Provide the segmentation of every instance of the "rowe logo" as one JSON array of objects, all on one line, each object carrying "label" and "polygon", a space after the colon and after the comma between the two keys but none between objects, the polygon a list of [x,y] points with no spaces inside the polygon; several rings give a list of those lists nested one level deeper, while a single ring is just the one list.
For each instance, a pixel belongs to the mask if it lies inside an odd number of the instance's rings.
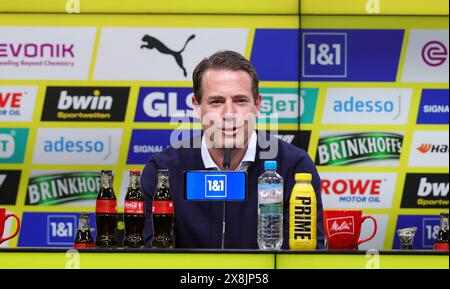
[{"label": "rowe logo", "polygon": [[427,177],[422,177],[420,180],[419,188],[418,189],[417,196],[422,197],[426,197],[431,195],[435,197],[446,197],[448,196],[449,188],[449,182],[428,182]]},{"label": "rowe logo", "polygon": [[449,148],[448,145],[442,145],[426,144],[422,144],[416,149],[423,154],[432,153],[447,153],[449,152]]},{"label": "rowe logo", "polygon": [[331,193],[338,195],[342,195],[346,193],[350,193],[350,195],[367,195],[365,194],[374,195],[380,195],[380,188],[383,181],[382,179],[366,180],[348,180],[340,179],[333,181],[326,179],[322,179],[322,192],[328,195]]},{"label": "rowe logo", "polygon": [[351,215],[351,217],[344,217],[328,219],[327,221],[327,225],[329,229],[329,236],[331,237],[335,235],[348,234],[353,235],[354,233],[354,219]]},{"label": "rowe logo", "polygon": [[5,94],[0,91],[0,109],[11,108],[20,108],[21,106],[21,99],[24,93],[20,92],[9,92],[5,93]]}]

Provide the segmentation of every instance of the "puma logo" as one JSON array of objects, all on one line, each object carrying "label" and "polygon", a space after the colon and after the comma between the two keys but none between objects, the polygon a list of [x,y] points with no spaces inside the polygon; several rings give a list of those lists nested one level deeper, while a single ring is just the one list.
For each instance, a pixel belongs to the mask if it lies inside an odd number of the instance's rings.
[{"label": "puma logo", "polygon": [[184,76],[187,77],[187,72],[183,65],[183,62],[182,53],[185,49],[189,41],[193,40],[195,38],[195,34],[192,34],[186,41],[183,47],[180,51],[174,51],[169,48],[163,43],[161,41],[154,37],[149,35],[145,35],[142,39],[142,41],[146,43],[141,45],[141,49],[144,48],[151,49],[156,48],[160,53],[172,55],[175,59],[175,60],[178,65],[183,71]]}]

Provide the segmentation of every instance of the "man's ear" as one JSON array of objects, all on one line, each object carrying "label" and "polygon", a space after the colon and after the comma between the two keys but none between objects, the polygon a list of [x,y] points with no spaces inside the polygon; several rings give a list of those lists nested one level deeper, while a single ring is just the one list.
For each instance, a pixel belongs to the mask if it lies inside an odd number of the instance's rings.
[{"label": "man's ear", "polygon": [[257,111],[257,116],[261,115],[260,114],[260,110],[262,101],[262,96],[259,94],[257,98],[255,100],[255,104]]},{"label": "man's ear", "polygon": [[194,117],[200,119],[201,119],[201,106],[197,99],[195,95],[192,96],[192,101],[194,113]]}]

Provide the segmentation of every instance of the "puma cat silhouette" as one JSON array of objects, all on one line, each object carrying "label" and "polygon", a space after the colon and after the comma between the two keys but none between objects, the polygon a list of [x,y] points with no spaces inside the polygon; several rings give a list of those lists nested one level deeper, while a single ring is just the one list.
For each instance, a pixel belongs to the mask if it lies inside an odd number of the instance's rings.
[{"label": "puma cat silhouette", "polygon": [[169,48],[163,43],[161,41],[154,37],[149,35],[145,35],[142,39],[142,41],[146,43],[141,45],[141,49],[143,48],[152,49],[154,48],[160,52],[160,53],[165,54],[172,55],[175,59],[175,60],[178,65],[183,71],[184,77],[187,77],[187,72],[183,65],[183,62],[182,53],[185,49],[189,41],[190,41],[195,38],[195,34],[192,34],[186,41],[183,47],[180,51],[174,51]]}]

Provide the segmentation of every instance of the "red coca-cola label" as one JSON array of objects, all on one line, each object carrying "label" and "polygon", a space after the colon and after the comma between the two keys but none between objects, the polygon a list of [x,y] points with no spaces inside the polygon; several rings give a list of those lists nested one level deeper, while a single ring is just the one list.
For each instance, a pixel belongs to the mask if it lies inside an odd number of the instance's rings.
[{"label": "red coca-cola label", "polygon": [[117,201],[115,200],[97,200],[96,203],[96,213],[117,213]]},{"label": "red coca-cola label", "polygon": [[74,246],[74,248],[78,249],[89,248],[95,248],[95,244],[91,243],[75,243]]},{"label": "red coca-cola label", "polygon": [[144,211],[145,206],[144,205],[144,201],[125,201],[124,208],[124,213],[127,214],[145,214],[145,209]]},{"label": "red coca-cola label", "polygon": [[348,234],[353,235],[355,230],[354,225],[354,220],[353,216],[349,217],[341,217],[329,219],[327,220],[327,224],[329,232],[329,237],[336,235],[344,234]]},{"label": "red coca-cola label", "polygon": [[153,201],[152,213],[155,214],[174,214],[173,201]]}]

